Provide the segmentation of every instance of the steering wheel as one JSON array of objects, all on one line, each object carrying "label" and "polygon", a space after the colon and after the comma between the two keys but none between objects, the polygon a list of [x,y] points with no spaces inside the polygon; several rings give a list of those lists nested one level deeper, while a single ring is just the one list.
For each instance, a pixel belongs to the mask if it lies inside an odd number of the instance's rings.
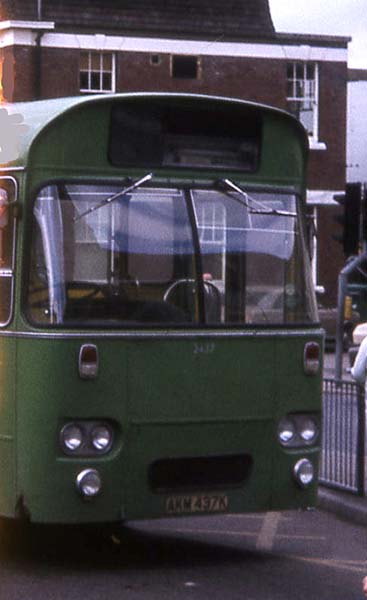
[{"label": "steering wheel", "polygon": [[[170,297],[177,287],[181,286],[182,285],[195,284],[195,280],[194,279],[186,278],[188,279],[183,278],[176,281],[171,284],[167,289],[164,294],[163,299],[166,302],[170,302]],[[192,291],[195,292],[194,288]]]}]

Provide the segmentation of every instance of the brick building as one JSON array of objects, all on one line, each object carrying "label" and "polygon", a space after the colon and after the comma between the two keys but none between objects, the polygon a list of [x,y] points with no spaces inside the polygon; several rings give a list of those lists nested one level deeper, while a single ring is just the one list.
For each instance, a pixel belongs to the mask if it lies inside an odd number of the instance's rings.
[{"label": "brick building", "polygon": [[316,258],[314,262],[315,283],[326,287],[326,303],[335,304],[338,272],[343,262],[340,245],[333,241],[331,235],[335,227],[333,215],[338,209],[333,200],[334,193],[342,191],[345,185],[346,155],[347,51],[349,38],[278,33],[274,30],[268,0],[230,0],[225,4],[218,0],[0,0],[0,62],[2,70],[2,95],[7,102],[81,94],[160,90],[204,93],[237,97],[269,104],[291,111],[299,117],[308,130],[311,150],[308,184],[308,204],[317,224],[318,237]]}]

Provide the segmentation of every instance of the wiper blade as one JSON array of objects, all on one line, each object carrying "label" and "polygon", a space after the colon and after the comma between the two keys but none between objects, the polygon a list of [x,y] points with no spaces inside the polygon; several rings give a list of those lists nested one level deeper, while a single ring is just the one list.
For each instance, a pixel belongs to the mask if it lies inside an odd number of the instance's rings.
[{"label": "wiper blade", "polygon": [[106,205],[111,203],[117,199],[129,193],[142,185],[153,177],[153,173],[150,173],[125,188],[102,201],[98,204],[90,208],[86,211],[80,214],[73,218],[74,223],[75,222]]},{"label": "wiper blade", "polygon": [[[250,214],[267,215],[272,216],[297,217],[297,213],[275,209],[266,207],[266,204],[254,199],[240,187],[229,179],[227,177],[226,179],[222,179],[218,182],[227,188],[240,194],[243,199],[240,203],[247,207]],[[251,207],[250,202],[252,202],[263,207],[264,208],[259,209],[255,209]],[[235,200],[239,201],[238,199]]]},{"label": "wiper blade", "polygon": [[243,200],[237,199],[239,198],[234,197],[234,199],[242,205],[244,205],[250,211],[252,210],[248,202],[250,199],[247,193],[235,184],[235,183],[228,179],[222,179],[217,182],[221,187],[228,188],[233,191],[235,191],[239,193],[243,199]]}]

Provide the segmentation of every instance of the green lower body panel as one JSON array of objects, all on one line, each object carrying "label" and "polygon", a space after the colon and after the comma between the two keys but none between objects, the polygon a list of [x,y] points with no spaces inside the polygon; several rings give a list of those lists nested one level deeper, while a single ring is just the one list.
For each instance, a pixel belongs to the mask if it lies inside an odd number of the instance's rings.
[{"label": "green lower body panel", "polygon": [[[24,493],[23,500],[26,511],[32,521],[68,523],[89,522],[110,522],[189,515],[251,512],[311,505],[314,499],[314,486],[309,490],[302,490],[293,479],[292,470],[301,453],[274,452],[274,428],[272,420],[230,424],[134,424],[130,426],[120,452],[107,460],[78,460],[65,458],[56,460],[53,471],[49,476],[38,468],[34,475],[39,480],[30,493]],[[100,474],[102,485],[101,491],[95,498],[85,499],[78,491],[75,484],[78,473],[87,468],[96,469]],[[318,454],[312,451],[309,455],[316,465]]]}]

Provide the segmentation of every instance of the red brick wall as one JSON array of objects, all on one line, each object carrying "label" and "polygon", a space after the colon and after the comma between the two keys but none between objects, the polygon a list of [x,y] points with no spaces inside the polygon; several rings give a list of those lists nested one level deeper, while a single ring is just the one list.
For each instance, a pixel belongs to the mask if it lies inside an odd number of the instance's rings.
[{"label": "red brick wall", "polygon": [[319,139],[327,145],[327,151],[315,151],[311,153],[308,181],[310,189],[343,189],[345,185],[346,161],[346,113],[347,65],[343,63],[330,63],[326,62],[320,64],[319,69],[320,88],[319,95],[319,122],[320,126]]},{"label": "red brick wall", "polygon": [[13,52],[15,64],[14,67],[14,87],[12,101],[16,101],[31,100],[35,98],[37,89],[36,62],[36,49],[33,47],[28,47],[16,46],[13,49],[9,48],[5,48],[9,52]]},{"label": "red brick wall", "polygon": [[[150,65],[150,53],[117,53],[117,72],[116,91],[172,91],[215,94],[225,96],[233,96],[254,101],[258,101],[285,108],[286,83],[285,78],[286,66],[284,61],[243,58],[217,57],[201,57],[200,77],[196,80],[173,79],[171,75],[169,55],[161,55],[161,63],[157,66]],[[79,94],[79,50],[43,48],[41,63],[41,94],[44,98]],[[15,95],[18,100],[34,99],[36,61],[35,56],[35,48],[16,46],[13,52],[21,74],[20,78],[16,72]]]},{"label": "red brick wall", "polygon": [[[285,98],[286,88],[285,73],[286,65],[281,61],[244,58],[218,57],[211,57],[203,56],[200,60],[200,75],[198,79],[173,79],[171,75],[169,55],[161,55],[161,63],[157,66],[151,66],[150,61],[150,55],[143,53],[127,53],[118,55],[117,78],[117,91],[159,91],[159,90],[213,94],[225,96],[232,96],[255,101],[259,101],[285,107]],[[282,86],[278,84],[284,82]]]},{"label": "red brick wall", "polygon": [[42,74],[41,91],[42,98],[47,98],[79,95],[79,58],[80,54],[78,50],[55,48],[57,49],[43,48],[42,53],[42,63],[41,70]]},{"label": "red brick wall", "polygon": [[6,100],[12,102],[34,100],[39,92],[41,98],[50,98],[71,95],[79,95],[79,51],[64,49],[49,49],[43,48],[40,61],[38,63],[36,47],[22,46],[7,47],[0,51],[0,60],[3,56],[3,92]]}]

